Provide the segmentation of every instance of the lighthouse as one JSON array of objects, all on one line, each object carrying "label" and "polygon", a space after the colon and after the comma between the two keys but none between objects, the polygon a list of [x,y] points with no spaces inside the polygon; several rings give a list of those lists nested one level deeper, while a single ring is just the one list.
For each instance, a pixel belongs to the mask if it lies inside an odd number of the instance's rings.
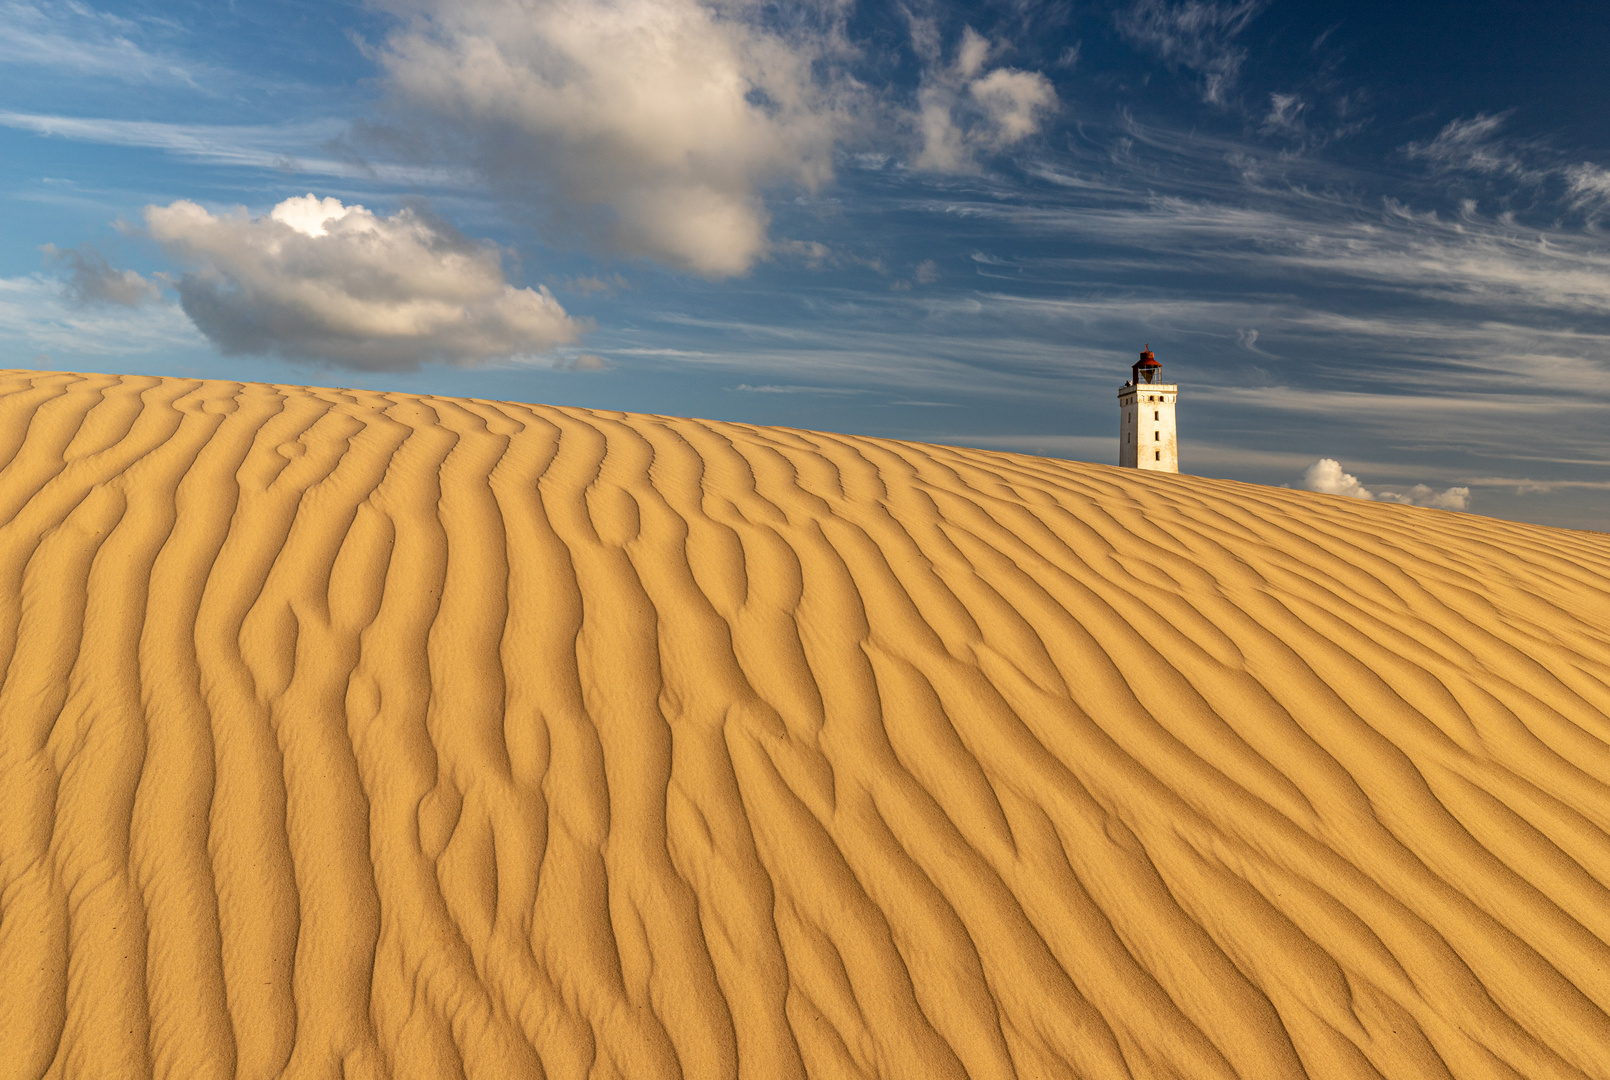
[{"label": "lighthouse", "polygon": [[1118,392],[1121,416],[1120,427],[1120,463],[1122,467],[1172,473],[1179,471],[1175,410],[1178,386],[1161,380],[1161,367],[1148,344],[1132,368],[1132,377]]}]

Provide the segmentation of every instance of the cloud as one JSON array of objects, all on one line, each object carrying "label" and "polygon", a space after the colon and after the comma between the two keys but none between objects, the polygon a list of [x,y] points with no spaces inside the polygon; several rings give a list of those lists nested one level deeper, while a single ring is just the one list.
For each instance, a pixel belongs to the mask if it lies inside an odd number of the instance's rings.
[{"label": "cloud", "polygon": [[832,395],[850,395],[866,393],[865,389],[840,387],[792,385],[752,385],[745,383],[732,388],[738,392],[777,394],[809,394]]},{"label": "cloud", "polygon": [[562,359],[554,365],[560,370],[575,372],[598,372],[610,370],[612,367],[605,358],[596,354],[582,352]]},{"label": "cloud", "polygon": [[310,194],[281,202],[267,215],[253,218],[244,207],[217,216],[187,199],[145,209],[146,231],[169,256],[192,269],[175,282],[185,313],[225,354],[272,354],[370,370],[412,369],[428,361],[467,364],[544,352],[578,337],[581,329],[546,289],[517,288],[506,282],[498,248],[466,239],[419,207],[405,208],[390,217]]},{"label": "cloud", "polygon": [[1041,73],[1003,67],[985,70],[995,46],[968,26],[951,64],[940,64],[935,29],[921,20],[914,20],[913,40],[929,64],[919,96],[916,125],[922,144],[913,164],[920,169],[946,173],[976,172],[980,152],[998,151],[1038,133],[1046,117],[1057,107],[1057,97],[1051,82]]},{"label": "cloud", "polygon": [[129,83],[179,83],[197,87],[197,74],[213,75],[192,70],[194,66],[171,56],[148,50],[136,41],[150,29],[146,24],[78,3],[33,3],[0,0],[0,25],[6,29],[0,36],[0,64],[61,69],[87,75],[104,75]]},{"label": "cloud", "polygon": [[1440,492],[1424,484],[1417,484],[1403,492],[1382,491],[1378,494],[1370,492],[1355,476],[1344,471],[1340,463],[1335,459],[1323,458],[1310,465],[1303,475],[1303,485],[1311,491],[1371,501],[1381,501],[1459,511],[1468,511],[1471,500],[1470,487],[1461,486],[1450,487]]},{"label": "cloud", "polygon": [[61,116],[0,111],[0,126],[93,144],[159,149],[187,161],[217,165],[297,173],[379,181],[412,186],[471,186],[475,179],[467,169],[339,160],[325,156],[347,128],[344,121],[330,120],[258,125],[208,125]]},{"label": "cloud", "polygon": [[1581,163],[1565,168],[1568,192],[1573,205],[1580,207],[1589,204],[1610,205],[1610,170],[1588,163]]},{"label": "cloud", "polygon": [[175,303],[148,303],[133,308],[77,303],[64,296],[60,281],[40,275],[0,279],[0,352],[30,356],[38,364],[40,355],[56,358],[55,362],[71,365],[73,357],[94,357],[97,364],[117,363],[116,358],[159,351],[166,356],[205,345],[203,340]]},{"label": "cloud", "polygon": [[1427,142],[1409,142],[1403,149],[1408,158],[1424,161],[1440,172],[1458,171],[1535,178],[1536,174],[1497,136],[1510,115],[1506,112],[1495,115],[1481,113],[1468,120],[1461,118],[1449,122],[1435,138]]},{"label": "cloud", "polygon": [[1201,93],[1205,102],[1221,103],[1238,78],[1247,51],[1232,42],[1264,6],[1264,0],[1242,0],[1238,3],[1217,3],[1192,0],[1172,5],[1161,0],[1137,0],[1115,17],[1119,32],[1132,42],[1154,53],[1172,68],[1178,66],[1194,72],[1202,78]]},{"label": "cloud", "polygon": [[535,209],[559,201],[569,216],[622,252],[653,258],[715,279],[745,272],[766,251],[768,218],[760,194],[764,186],[785,182],[814,190],[832,175],[832,147],[847,118],[851,84],[817,74],[833,65],[838,45],[837,6],[828,1],[791,5],[788,31],[767,29],[762,5],[681,0],[574,0],[538,5],[502,0],[382,0],[403,21],[378,53],[393,100],[440,142],[460,148],[501,190]]},{"label": "cloud", "polygon": [[1596,234],[1561,227],[1527,228],[1506,217],[1481,217],[1469,208],[1459,217],[1417,212],[1389,198],[1374,208],[1330,194],[1293,187],[1261,191],[1239,203],[1174,196],[1137,197],[1125,191],[1094,191],[1068,206],[1010,205],[999,199],[965,202],[952,196],[932,207],[947,214],[1010,221],[1039,233],[1074,235],[1122,245],[1143,253],[1156,271],[1168,265],[1190,270],[1199,260],[1210,259],[1225,273],[1278,276],[1281,289],[1291,288],[1298,276],[1329,289],[1388,289],[1407,299],[1481,307],[1483,320],[1517,317],[1539,320],[1538,329],[1557,323],[1560,313],[1610,314],[1610,255]]},{"label": "cloud", "polygon": [[1262,124],[1263,130],[1270,132],[1280,132],[1291,135],[1301,135],[1304,131],[1302,115],[1307,109],[1307,105],[1297,94],[1270,93],[1270,108]]},{"label": "cloud", "polygon": [[1464,174],[1497,178],[1537,191],[1547,184],[1564,184],[1564,205],[1593,217],[1610,206],[1610,170],[1591,162],[1564,163],[1545,141],[1505,138],[1500,134],[1511,112],[1494,115],[1480,113],[1471,119],[1458,118],[1446,125],[1432,141],[1407,143],[1402,150],[1408,158],[1426,163],[1437,174]]},{"label": "cloud", "polygon": [[64,291],[69,298],[80,304],[107,304],[131,307],[160,299],[160,288],[157,283],[132,270],[115,270],[92,244],[85,243],[76,248],[61,249],[52,244],[44,244],[41,249],[47,261],[64,271]]},{"label": "cloud", "polygon": [[1450,510],[1465,511],[1469,509],[1471,498],[1470,487],[1461,486],[1451,487],[1439,493],[1425,484],[1417,484],[1408,492],[1408,500],[1418,505]]},{"label": "cloud", "polygon": [[919,283],[930,284],[937,281],[940,276],[936,262],[932,258],[917,263],[913,271],[913,279]]},{"label": "cloud", "polygon": [[583,295],[600,294],[612,297],[618,290],[631,288],[629,282],[617,272],[602,277],[595,275],[580,276],[567,279],[560,284],[561,289],[568,292],[579,293]]},{"label": "cloud", "polygon": [[835,149],[912,147],[911,161],[920,169],[945,173],[976,173],[980,156],[1016,145],[1039,132],[1058,100],[1045,75],[989,62],[997,48],[969,27],[952,58],[943,60],[932,20],[911,19],[924,74],[914,107],[891,86],[875,90],[849,74],[858,54],[845,33],[848,8],[837,0],[564,0],[538,5],[510,0],[379,0],[400,22],[377,51],[396,120],[393,129],[372,128],[369,136],[468,162],[506,199],[543,222],[560,239],[581,238],[715,279],[743,274],[768,253],[804,255],[808,264],[827,258],[770,238],[765,196],[778,185],[816,191],[834,175]]},{"label": "cloud", "polygon": [[1610,491],[1610,480],[1557,480],[1539,481],[1528,478],[1498,477],[1482,477],[1471,482],[1487,486],[1513,487],[1517,494],[1547,494],[1558,490],[1577,491]]},{"label": "cloud", "polygon": [[833,250],[819,241],[806,241],[785,239],[773,242],[770,247],[771,253],[775,255],[785,255],[797,258],[812,270],[821,269],[831,261],[836,263]]},{"label": "cloud", "polygon": [[1325,458],[1317,461],[1306,470],[1303,477],[1303,483],[1308,490],[1323,493],[1368,500],[1376,498],[1354,475],[1344,472],[1338,460]]}]

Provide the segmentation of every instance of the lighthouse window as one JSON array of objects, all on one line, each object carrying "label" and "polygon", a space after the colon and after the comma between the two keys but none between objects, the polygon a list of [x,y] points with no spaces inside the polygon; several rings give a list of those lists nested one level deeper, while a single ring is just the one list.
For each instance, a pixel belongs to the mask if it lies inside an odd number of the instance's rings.
[{"label": "lighthouse window", "polygon": [[1159,410],[1154,410],[1154,420],[1160,420]]},{"label": "lighthouse window", "polygon": [[1154,454],[1154,460],[1160,461],[1160,451],[1156,451]]},{"label": "lighthouse window", "polygon": [[1154,431],[1154,441],[1160,441],[1160,432]]}]

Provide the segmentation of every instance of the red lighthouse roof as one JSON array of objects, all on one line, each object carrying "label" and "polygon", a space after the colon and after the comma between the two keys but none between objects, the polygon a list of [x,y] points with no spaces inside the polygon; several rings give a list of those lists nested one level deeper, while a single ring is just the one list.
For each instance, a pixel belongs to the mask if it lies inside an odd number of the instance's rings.
[{"label": "red lighthouse roof", "polygon": [[1148,344],[1145,349],[1141,352],[1139,361],[1132,366],[1132,384],[1138,385],[1142,383],[1150,384],[1157,381],[1160,374],[1161,365],[1156,359]]}]

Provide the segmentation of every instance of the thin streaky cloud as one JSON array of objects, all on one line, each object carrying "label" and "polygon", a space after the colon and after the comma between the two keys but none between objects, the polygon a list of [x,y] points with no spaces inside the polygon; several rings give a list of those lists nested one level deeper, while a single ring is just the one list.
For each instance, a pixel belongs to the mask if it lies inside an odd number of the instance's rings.
[{"label": "thin streaky cloud", "polygon": [[1163,0],[1136,0],[1116,16],[1119,32],[1134,44],[1153,53],[1170,67],[1182,67],[1202,77],[1201,93],[1205,102],[1221,104],[1236,82],[1248,53],[1236,40],[1263,7],[1265,0],[1243,0],[1237,3],[1216,3],[1209,0],[1185,0],[1179,3],[1168,3]]},{"label": "thin streaky cloud", "polygon": [[23,3],[10,0],[0,3],[0,25],[6,28],[0,36],[0,63],[28,67],[61,69],[80,75],[103,76],[129,83],[170,83],[201,89],[204,84],[216,83],[217,69],[159,48],[149,48],[137,41],[155,27],[80,4]]},{"label": "thin streaky cloud", "polygon": [[1171,294],[1065,298],[992,292],[975,294],[981,303],[998,313],[1018,312],[1043,322],[1073,324],[1089,328],[1130,325],[1189,328],[1191,333],[1239,343],[1247,339],[1243,327],[1258,326],[1259,354],[1274,363],[1293,358],[1270,352],[1277,340],[1305,355],[1304,371],[1312,372],[1326,363],[1314,351],[1322,346],[1349,356],[1346,370],[1396,393],[1422,385],[1426,369],[1435,368],[1440,389],[1454,395],[1502,393],[1537,388],[1544,379],[1568,381],[1586,402],[1610,397],[1610,375],[1596,361],[1610,351],[1610,327],[1601,333],[1551,329],[1497,320],[1469,321],[1456,312],[1438,320],[1422,314],[1397,316],[1317,311],[1301,297],[1198,300]]},{"label": "thin streaky cloud", "polygon": [[1424,162],[1438,171],[1463,171],[1534,178],[1531,171],[1499,135],[1509,116],[1507,112],[1494,115],[1479,113],[1470,119],[1458,118],[1445,125],[1434,139],[1424,142],[1410,142],[1402,149],[1409,158]]},{"label": "thin streaky cloud", "polygon": [[1461,175],[1505,182],[1511,189],[1535,193],[1551,180],[1564,185],[1566,206],[1593,221],[1610,203],[1610,171],[1593,162],[1570,162],[1565,160],[1543,140],[1515,138],[1501,134],[1514,110],[1494,115],[1479,113],[1473,117],[1452,119],[1431,141],[1407,143],[1401,150],[1408,159],[1422,163],[1439,177],[1452,178]]},{"label": "thin streaky cloud", "polygon": [[278,173],[337,177],[350,180],[367,180],[398,185],[465,189],[475,186],[476,179],[467,171],[448,166],[419,166],[390,163],[365,163],[314,156],[346,132],[348,124],[344,120],[324,119],[265,125],[209,125],[78,117],[0,111],[0,126],[91,144],[161,150],[187,161],[212,165],[273,170]]},{"label": "thin streaky cloud", "polygon": [[40,275],[0,278],[0,349],[10,342],[59,355],[86,355],[107,358],[203,346],[205,340],[175,304],[161,302],[144,304],[132,309],[89,306],[71,301],[60,282]]},{"label": "thin streaky cloud", "polygon": [[1045,230],[1126,245],[1149,255],[1143,264],[1154,269],[1210,256],[1220,270],[1232,265],[1239,274],[1272,277],[1271,271],[1298,270],[1466,305],[1513,305],[1610,315],[1610,260],[1597,237],[1561,227],[1528,228],[1507,220],[1469,214],[1456,219],[1387,201],[1376,207],[1290,192],[1260,207],[1162,196],[1125,204],[1012,205],[1004,202],[912,200],[908,208],[929,214],[1012,223],[1026,230]]},{"label": "thin streaky cloud", "polygon": [[730,389],[741,392],[775,394],[810,394],[851,395],[869,392],[858,388],[768,384],[752,385],[744,383]]},{"label": "thin streaky cloud", "polygon": [[1472,479],[1468,482],[1471,486],[1494,487],[1515,487],[1523,490],[1545,491],[1555,489],[1610,491],[1610,481],[1557,480],[1539,481],[1526,478],[1520,478],[1496,476],[1485,476]]}]

